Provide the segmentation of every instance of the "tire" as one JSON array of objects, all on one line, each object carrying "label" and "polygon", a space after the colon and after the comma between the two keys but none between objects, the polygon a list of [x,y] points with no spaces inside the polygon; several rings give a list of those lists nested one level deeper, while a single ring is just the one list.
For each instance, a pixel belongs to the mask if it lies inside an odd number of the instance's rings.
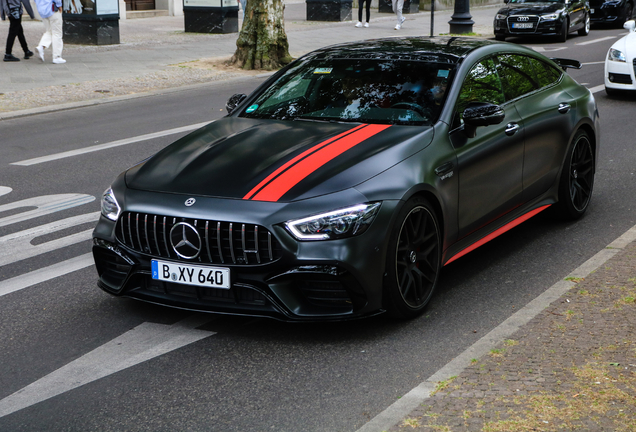
[{"label": "tire", "polygon": [[396,224],[393,228],[386,259],[384,290],[385,307],[389,314],[395,318],[404,319],[414,318],[423,312],[435,289],[441,268],[441,230],[435,212],[429,202],[424,197],[414,197],[407,202],[399,213]]},{"label": "tire", "polygon": [[[625,21],[628,21],[632,19],[633,15],[633,6],[631,3],[627,3],[625,11]],[[621,27],[622,29],[622,26]]]},{"label": "tire", "polygon": [[569,20],[565,19],[563,24],[562,25],[561,33],[559,35],[557,40],[562,43],[566,42],[567,41],[569,26],[568,21]]},{"label": "tire", "polygon": [[503,34],[495,34],[495,40],[500,41],[504,41],[506,40],[506,36]]},{"label": "tire", "polygon": [[585,18],[585,22],[584,27],[578,30],[578,35],[581,36],[586,36],[588,35],[590,31],[591,23],[589,14],[586,14]]},{"label": "tire", "polygon": [[575,220],[579,218],[584,214],[588,207],[590,202],[594,183],[595,167],[594,155],[589,135],[583,130],[579,130],[576,134],[568,150],[560,178],[558,195],[559,200],[555,207],[558,216],[564,220]]}]

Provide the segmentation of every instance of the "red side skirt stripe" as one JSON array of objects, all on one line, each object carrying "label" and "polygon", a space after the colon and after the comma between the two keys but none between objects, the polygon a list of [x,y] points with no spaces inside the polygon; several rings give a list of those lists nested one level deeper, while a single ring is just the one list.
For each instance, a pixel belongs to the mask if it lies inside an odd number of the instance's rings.
[{"label": "red side skirt stripe", "polygon": [[387,128],[391,125],[362,125],[327,140],[313,147],[294,158],[279,168],[248,193],[243,199],[247,199],[273,202],[278,200],[287,192],[301,181],[321,167],[341,154]]},{"label": "red side skirt stripe", "polygon": [[459,258],[465,255],[513,228],[534,216],[549,207],[551,205],[545,205],[529,212],[502,227],[470,246],[455,255],[444,264],[444,266],[449,264]]}]

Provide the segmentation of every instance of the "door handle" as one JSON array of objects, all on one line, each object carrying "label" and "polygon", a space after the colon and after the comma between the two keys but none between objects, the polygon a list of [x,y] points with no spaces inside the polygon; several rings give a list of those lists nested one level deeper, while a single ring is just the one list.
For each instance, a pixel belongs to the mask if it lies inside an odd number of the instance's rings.
[{"label": "door handle", "polygon": [[511,136],[515,134],[519,129],[520,128],[519,124],[515,123],[507,123],[505,131],[506,135]]},{"label": "door handle", "polygon": [[558,107],[558,111],[563,114],[568,113],[571,107],[570,104],[566,103],[560,103]]}]

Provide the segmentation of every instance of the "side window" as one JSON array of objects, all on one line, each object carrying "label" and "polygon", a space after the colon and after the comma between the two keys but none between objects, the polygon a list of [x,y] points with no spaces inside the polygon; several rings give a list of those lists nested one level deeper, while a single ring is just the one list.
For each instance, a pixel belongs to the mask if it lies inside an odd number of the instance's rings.
[{"label": "side window", "polygon": [[468,104],[472,102],[486,102],[498,105],[504,104],[505,100],[501,83],[494,60],[489,58],[483,60],[475,65],[467,75],[462,86],[455,110],[455,118],[453,123],[453,127],[458,127],[463,123],[462,114]]},{"label": "side window", "polygon": [[529,57],[528,60],[531,64],[534,71],[534,75],[540,86],[541,87],[545,87],[550,85],[558,81],[561,76],[561,72],[557,69],[540,60],[533,58]]},{"label": "side window", "polygon": [[502,78],[504,93],[507,101],[511,100],[540,88],[540,85],[532,65],[528,57],[514,54],[505,54],[503,55],[498,55],[499,65],[499,72]]}]

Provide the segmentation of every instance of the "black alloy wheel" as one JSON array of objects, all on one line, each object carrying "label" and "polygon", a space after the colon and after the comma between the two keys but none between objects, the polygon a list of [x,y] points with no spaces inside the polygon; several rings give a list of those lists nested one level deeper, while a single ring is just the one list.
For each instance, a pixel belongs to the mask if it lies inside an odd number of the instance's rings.
[{"label": "black alloy wheel", "polygon": [[387,255],[385,282],[385,290],[386,308],[393,317],[404,319],[413,318],[421,313],[433,294],[441,268],[441,232],[434,210],[427,200],[422,197],[414,197],[406,203],[401,211],[394,228]]},{"label": "black alloy wheel", "polygon": [[580,218],[588,208],[591,198],[593,187],[595,171],[595,164],[591,141],[588,135],[585,131],[581,130],[576,134],[567,154],[561,175],[559,187],[559,201],[557,205],[558,214],[564,219],[569,220],[574,220]]}]

